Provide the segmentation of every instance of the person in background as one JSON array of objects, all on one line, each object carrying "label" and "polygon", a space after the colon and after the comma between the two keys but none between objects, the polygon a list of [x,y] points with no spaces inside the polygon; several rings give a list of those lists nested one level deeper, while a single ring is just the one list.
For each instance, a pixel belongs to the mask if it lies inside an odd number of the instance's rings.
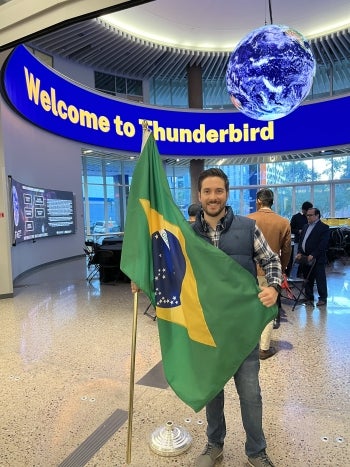
[{"label": "person in background", "polygon": [[[267,287],[261,287],[258,297],[265,306],[269,307],[276,303],[282,278],[280,261],[278,255],[272,251],[255,221],[244,216],[235,215],[231,207],[226,205],[229,194],[229,181],[227,176],[221,169],[213,168],[204,171],[199,175],[198,184],[199,200],[203,208],[192,225],[195,233],[206,241],[221,249],[256,277],[256,263],[262,267],[266,276]],[[241,408],[241,416],[246,435],[245,449],[249,465],[257,467],[273,467],[273,463],[266,454],[266,442],[262,426],[262,401],[259,380],[260,359],[258,343],[251,353],[243,362],[233,377],[239,397]],[[217,459],[222,456],[226,430],[226,424],[224,412],[224,389],[222,389],[212,401],[206,405],[207,429],[207,443],[203,452],[196,458],[195,467],[213,467]],[[205,258],[203,258],[203,267],[205,267]]]},{"label": "person in background", "polygon": [[[288,265],[291,255],[291,230],[289,221],[285,218],[275,213],[271,208],[274,201],[274,195],[272,190],[267,188],[261,188],[256,195],[256,207],[257,211],[248,215],[247,217],[254,219],[258,227],[262,232],[270,247],[279,256],[281,263],[282,273],[284,273]],[[281,301],[279,295],[278,300],[278,314],[276,320],[267,324],[261,335],[259,355],[260,359],[266,359],[271,357],[276,353],[276,349],[270,345],[273,328],[279,327],[281,310]],[[258,281],[260,286],[267,286],[265,274],[262,268],[258,265]]]},{"label": "person in background", "polygon": [[199,204],[191,204],[190,206],[189,204],[188,210],[189,222],[192,223],[195,221],[197,213],[201,210],[201,205]]},{"label": "person in background", "polygon": [[[319,297],[316,306],[325,306],[327,302],[328,293],[325,267],[327,262],[327,250],[330,234],[329,226],[320,220],[321,215],[319,209],[313,207],[308,209],[306,215],[308,222],[303,228],[300,237],[296,259],[300,260],[303,255],[307,256],[307,261],[311,262],[314,258],[316,261],[308,280],[305,285],[305,294],[307,298],[307,304],[314,306],[314,285],[315,281]],[[302,271],[305,279],[309,271],[309,266],[302,264]]]},{"label": "person in background", "polygon": [[308,222],[306,215],[307,210],[313,207],[312,203],[306,200],[302,205],[301,212],[294,214],[291,219],[290,224],[291,228],[291,232],[294,236],[293,256],[291,259],[292,263],[291,270],[289,276],[292,278],[297,278],[299,266],[296,264],[294,264],[295,258],[298,252],[298,246],[300,238],[301,233],[303,228]]}]

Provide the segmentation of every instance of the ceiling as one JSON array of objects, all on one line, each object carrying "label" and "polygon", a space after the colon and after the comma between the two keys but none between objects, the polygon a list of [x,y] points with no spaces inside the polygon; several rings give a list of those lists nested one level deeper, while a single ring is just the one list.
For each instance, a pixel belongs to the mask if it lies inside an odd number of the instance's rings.
[{"label": "ceiling", "polygon": [[[186,79],[188,66],[201,66],[203,79],[224,79],[229,55],[238,42],[250,31],[266,24],[285,24],[303,34],[309,41],[317,62],[327,68],[333,61],[350,61],[350,13],[349,0],[294,0],[290,2],[286,0],[243,0],[152,0],[141,5],[98,18],[76,23],[33,40],[29,44],[46,53],[60,56],[96,70],[133,78],[146,79],[156,76],[159,80]],[[261,162],[302,159],[325,156],[320,152],[309,152],[297,154],[266,155],[266,161],[259,158]],[[248,158],[243,156],[230,159],[226,163],[256,163],[257,157]],[[349,148],[331,148],[329,155],[349,154]],[[181,163],[188,164],[187,158]],[[169,163],[179,163],[174,160]]]},{"label": "ceiling", "polygon": [[271,17],[274,24],[285,24],[297,30],[309,39],[315,57],[318,63],[326,65],[333,61],[350,59],[350,13],[349,0],[332,0],[331,6],[328,0],[293,0],[293,2],[271,0],[271,15],[268,0],[155,0],[144,4],[98,18],[77,23],[34,40],[30,43],[44,52],[56,54],[100,71],[110,72],[128,77],[145,79],[156,76],[160,79],[182,79],[186,77],[187,66],[201,66],[204,79],[217,79],[224,76],[229,56],[234,47],[247,33],[256,28],[271,23]]},{"label": "ceiling", "polygon": [[108,15],[103,18],[115,26],[136,36],[162,44],[189,49],[213,50],[230,51],[248,32],[265,24],[271,24],[270,10],[274,24],[285,24],[299,31],[308,38],[331,33],[350,26],[350,8],[348,0],[332,0],[331,5],[329,0],[295,0],[291,1],[283,0],[251,0],[155,0],[140,6]]},{"label": "ceiling", "polygon": [[7,50],[21,43],[29,41],[33,38],[61,28],[65,26],[106,14],[141,4],[151,0],[99,0],[97,3],[96,0],[38,0],[34,2],[28,2],[28,0],[0,0],[0,51]]}]

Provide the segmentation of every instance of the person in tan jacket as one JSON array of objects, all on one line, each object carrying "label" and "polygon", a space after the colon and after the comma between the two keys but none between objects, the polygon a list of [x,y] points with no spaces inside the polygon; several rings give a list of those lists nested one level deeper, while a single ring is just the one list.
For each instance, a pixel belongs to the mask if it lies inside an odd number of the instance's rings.
[{"label": "person in tan jacket", "polygon": [[[279,255],[282,268],[282,273],[284,273],[288,265],[291,255],[291,229],[289,220],[277,214],[271,209],[274,199],[274,195],[272,190],[267,188],[261,188],[256,195],[256,212],[247,215],[256,221],[257,226],[262,232],[267,242],[272,250]],[[272,320],[265,328],[262,333],[260,341],[260,350],[259,354],[261,360],[271,357],[276,353],[276,349],[270,346],[272,331],[275,323]],[[258,266],[258,280],[260,286],[266,286],[266,279],[263,270]],[[276,320],[279,326],[280,312],[280,297],[278,301],[279,308],[278,315]]]}]

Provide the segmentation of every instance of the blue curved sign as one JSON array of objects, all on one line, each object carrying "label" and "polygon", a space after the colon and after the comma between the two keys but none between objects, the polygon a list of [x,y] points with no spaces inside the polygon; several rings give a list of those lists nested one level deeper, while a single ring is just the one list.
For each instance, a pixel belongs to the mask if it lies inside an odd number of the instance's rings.
[{"label": "blue curved sign", "polygon": [[172,156],[185,157],[207,156],[215,157],[302,151],[326,147],[350,144],[350,129],[347,119],[342,116],[348,114],[350,107],[350,96],[309,104],[302,105],[292,113],[281,119],[273,121],[261,121],[252,119],[239,112],[231,111],[178,110],[159,108],[122,101],[78,84],[43,64],[23,46],[18,46],[9,57],[2,74],[2,92],[9,103],[25,118],[34,124],[52,133],[86,144],[118,150],[140,152],[142,137],[142,122],[146,120],[156,139],[160,154]]}]

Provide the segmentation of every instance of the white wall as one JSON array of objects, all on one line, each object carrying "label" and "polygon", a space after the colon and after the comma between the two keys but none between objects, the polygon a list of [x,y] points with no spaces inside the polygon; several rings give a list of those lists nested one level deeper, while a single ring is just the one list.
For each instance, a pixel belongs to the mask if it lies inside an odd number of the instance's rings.
[{"label": "white wall", "polygon": [[74,62],[66,60],[58,56],[53,56],[53,63],[54,69],[69,78],[94,90],[95,85],[94,74],[94,70]]},{"label": "white wall", "polygon": [[84,234],[83,204],[82,195],[82,178],[81,149],[80,144],[51,134],[36,127],[13,112],[1,98],[0,103],[0,112],[3,150],[6,176],[10,175],[17,180],[32,186],[74,192],[75,196],[77,230],[75,234],[63,236],[38,239],[34,242],[28,241],[19,244],[11,248],[12,264],[12,273],[13,279],[25,271],[48,262],[83,254]]}]

